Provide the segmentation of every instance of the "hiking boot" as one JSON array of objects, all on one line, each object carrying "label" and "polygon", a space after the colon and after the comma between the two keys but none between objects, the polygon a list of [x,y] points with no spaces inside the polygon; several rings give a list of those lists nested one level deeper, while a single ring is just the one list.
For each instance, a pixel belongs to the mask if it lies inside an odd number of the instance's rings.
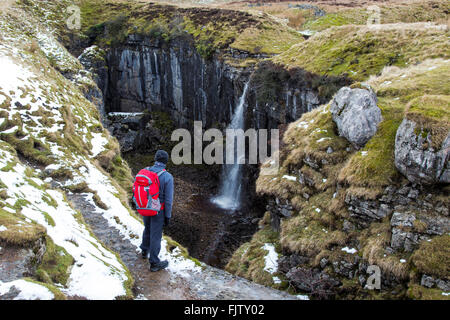
[{"label": "hiking boot", "polygon": [[163,260],[165,261],[161,261],[158,263],[151,263],[150,266],[150,271],[152,272],[156,272],[165,269],[169,264],[167,260]]},{"label": "hiking boot", "polygon": [[148,259],[148,251],[144,250],[142,250],[142,259]]}]

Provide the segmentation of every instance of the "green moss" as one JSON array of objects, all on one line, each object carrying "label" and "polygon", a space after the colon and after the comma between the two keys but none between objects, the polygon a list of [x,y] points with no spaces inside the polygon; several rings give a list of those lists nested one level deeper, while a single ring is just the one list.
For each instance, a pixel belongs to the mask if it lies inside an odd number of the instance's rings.
[{"label": "green moss", "polygon": [[407,294],[410,299],[417,300],[450,300],[450,296],[443,295],[444,292],[442,290],[433,288],[426,288],[421,286],[417,284],[412,284],[408,289]]},{"label": "green moss", "polygon": [[17,199],[13,207],[15,210],[20,211],[22,208],[31,204],[28,200],[21,198],[19,199]]},{"label": "green moss", "polygon": [[51,238],[47,236],[46,239],[46,251],[44,255],[41,263],[37,269],[36,274],[37,278],[41,281],[50,284],[59,284],[66,285],[67,281],[69,277],[69,270],[70,266],[74,264],[74,259],[69,255],[65,249],[55,244]]},{"label": "green moss", "polygon": [[308,217],[308,213],[303,214],[303,213],[281,223],[281,244],[292,252],[296,252],[302,255],[313,257],[320,253],[321,251],[329,249],[336,245],[341,245],[345,244],[347,237],[341,230],[332,230],[317,220],[312,216]]},{"label": "green moss", "polygon": [[400,176],[395,166],[394,160],[395,138],[397,130],[402,120],[401,106],[385,105],[381,99],[379,105],[382,110],[383,121],[379,124],[377,132],[361,150],[356,152],[350,159],[339,175],[340,180],[359,187],[384,187],[398,180]]},{"label": "green moss", "polygon": [[120,155],[117,155],[113,160],[110,167],[107,171],[111,176],[112,178],[116,180],[119,185],[126,193],[131,194],[132,190],[133,177],[129,168],[125,161],[124,161]]},{"label": "green moss", "polygon": [[12,170],[13,170],[13,169],[16,165],[18,162],[16,160],[8,162],[5,166],[0,169],[0,170],[4,172],[8,172]]}]

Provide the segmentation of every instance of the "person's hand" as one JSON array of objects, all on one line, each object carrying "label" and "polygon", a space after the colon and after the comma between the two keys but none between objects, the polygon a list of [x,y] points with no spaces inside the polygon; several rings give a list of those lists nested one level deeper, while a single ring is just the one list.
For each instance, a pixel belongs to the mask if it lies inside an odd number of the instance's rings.
[{"label": "person's hand", "polygon": [[165,227],[169,226],[170,222],[170,218],[165,217],[164,220],[164,225]]}]

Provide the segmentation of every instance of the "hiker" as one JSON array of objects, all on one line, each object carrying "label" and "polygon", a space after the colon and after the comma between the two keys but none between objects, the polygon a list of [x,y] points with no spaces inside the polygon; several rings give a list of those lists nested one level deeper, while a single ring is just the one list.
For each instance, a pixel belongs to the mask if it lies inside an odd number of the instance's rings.
[{"label": "hiker", "polygon": [[149,259],[151,273],[167,268],[168,260],[161,261],[158,256],[160,252],[163,227],[167,227],[170,223],[173,199],[173,176],[165,170],[169,157],[168,153],[163,150],[158,150],[155,155],[155,162],[153,166],[142,169],[136,177],[133,189],[134,196],[133,198],[137,207],[137,211],[143,216],[144,226],[145,226],[143,234],[142,243],[140,247],[142,250],[142,259]]}]

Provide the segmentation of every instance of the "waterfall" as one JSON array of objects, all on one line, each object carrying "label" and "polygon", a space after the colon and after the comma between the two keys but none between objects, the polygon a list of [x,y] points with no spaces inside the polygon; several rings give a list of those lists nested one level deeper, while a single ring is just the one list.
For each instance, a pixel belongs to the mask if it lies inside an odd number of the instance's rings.
[{"label": "waterfall", "polygon": [[[235,159],[234,164],[224,164],[223,169],[221,183],[218,196],[212,199],[213,202],[223,209],[235,210],[239,209],[241,200],[242,169],[242,165],[239,164],[239,159]],[[247,93],[249,82],[249,80],[245,85],[237,107],[236,108],[232,117],[231,122],[227,129],[244,129],[244,112],[245,100]]]}]

